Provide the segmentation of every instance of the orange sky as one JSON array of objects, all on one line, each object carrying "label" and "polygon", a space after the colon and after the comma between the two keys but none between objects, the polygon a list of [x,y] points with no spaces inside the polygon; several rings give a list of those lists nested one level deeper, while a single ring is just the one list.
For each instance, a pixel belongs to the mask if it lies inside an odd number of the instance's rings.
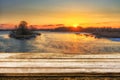
[{"label": "orange sky", "polygon": [[[1,12],[0,17],[0,24],[16,24],[14,25],[20,24],[18,23],[22,20],[28,21],[29,25],[40,25],[38,26],[45,25],[50,25],[50,24],[54,25],[59,24],[63,24],[66,26],[81,26],[85,27],[92,26],[96,26],[98,27],[103,26],[120,27],[120,4],[120,0],[0,0],[0,8]],[[55,26],[48,26],[51,27],[57,27]],[[9,25],[8,27],[10,27]]]}]

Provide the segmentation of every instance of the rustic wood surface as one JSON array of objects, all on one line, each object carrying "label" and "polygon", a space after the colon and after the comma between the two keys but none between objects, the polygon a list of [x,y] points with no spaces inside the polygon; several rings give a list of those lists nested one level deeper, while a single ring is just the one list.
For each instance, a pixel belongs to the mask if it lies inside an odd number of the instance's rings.
[{"label": "rustic wood surface", "polygon": [[[20,57],[19,55],[24,55],[23,53],[19,54],[20,53],[6,53],[6,54],[1,53],[0,58],[0,80],[120,80],[120,54],[115,54],[91,55],[80,55],[60,57],[58,56],[47,58],[42,58],[42,56],[43,56],[47,56],[52,54],[42,54],[42,55],[41,57],[40,53],[34,54],[29,54],[31,53],[26,54],[26,52],[24,57]],[[38,58],[35,56],[39,55]],[[27,56],[31,55],[30,56],[30,57]]]}]

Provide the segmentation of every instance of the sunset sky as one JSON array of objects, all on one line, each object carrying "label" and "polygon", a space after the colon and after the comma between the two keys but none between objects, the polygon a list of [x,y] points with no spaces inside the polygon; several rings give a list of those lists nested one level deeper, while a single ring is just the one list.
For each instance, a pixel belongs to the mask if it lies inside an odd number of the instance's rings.
[{"label": "sunset sky", "polygon": [[25,20],[26,21],[30,24],[37,25],[56,24],[63,24],[69,26],[75,26],[79,25],[84,26],[114,26],[112,27],[120,26],[120,0],[0,0],[0,24],[18,24],[21,20]]}]

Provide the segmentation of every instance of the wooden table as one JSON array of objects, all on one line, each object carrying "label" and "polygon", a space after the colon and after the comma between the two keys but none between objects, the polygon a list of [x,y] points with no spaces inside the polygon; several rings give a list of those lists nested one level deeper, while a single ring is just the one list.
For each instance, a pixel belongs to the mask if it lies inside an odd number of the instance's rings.
[{"label": "wooden table", "polygon": [[[92,80],[96,79],[101,80],[107,80],[111,79],[120,80],[120,55],[119,53],[113,54],[101,54],[95,55],[97,54],[83,55],[79,55],[63,57],[59,57],[59,56],[51,58],[43,58],[38,54],[42,54],[42,56],[47,56],[52,54],[46,53],[1,53],[0,56],[0,80],[5,80],[9,78],[9,80],[24,80],[22,79],[29,80],[38,80],[36,79],[43,80],[79,80],[83,79]],[[25,54],[25,56],[20,58],[20,54],[23,55]],[[39,55],[38,58],[35,56]],[[30,55],[32,57],[27,57]],[[33,54],[33,58],[32,56]],[[17,57],[18,55],[19,57]],[[25,57],[26,55],[26,59]]]}]

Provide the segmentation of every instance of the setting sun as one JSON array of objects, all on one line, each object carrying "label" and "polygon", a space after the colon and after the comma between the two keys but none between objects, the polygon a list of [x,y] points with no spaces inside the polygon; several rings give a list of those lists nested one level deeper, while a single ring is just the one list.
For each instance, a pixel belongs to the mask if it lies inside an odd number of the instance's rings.
[{"label": "setting sun", "polygon": [[80,24],[73,24],[73,27],[77,28],[79,25]]}]

